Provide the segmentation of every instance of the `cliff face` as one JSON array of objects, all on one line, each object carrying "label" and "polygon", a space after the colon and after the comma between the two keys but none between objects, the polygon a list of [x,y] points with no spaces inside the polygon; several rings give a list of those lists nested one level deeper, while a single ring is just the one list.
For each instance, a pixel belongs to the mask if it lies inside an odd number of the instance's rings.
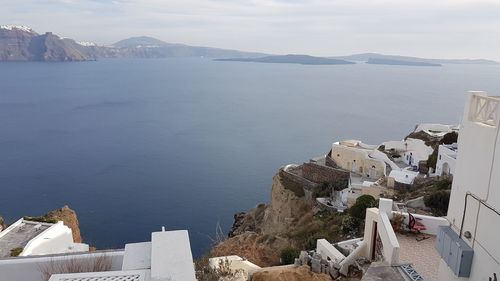
[{"label": "cliff face", "polygon": [[211,254],[214,256],[230,255],[235,254],[244,257],[261,266],[270,266],[279,264],[279,253],[281,249],[289,246],[292,242],[284,235],[286,231],[299,217],[310,209],[311,205],[305,197],[298,197],[291,191],[286,189],[282,182],[282,177],[279,172],[273,179],[271,196],[272,200],[270,205],[261,204],[256,207],[245,214],[240,213],[235,216],[235,224],[232,230],[229,234],[230,238],[214,247]]},{"label": "cliff face", "polygon": [[232,57],[236,58],[245,57],[260,57],[266,55],[261,53],[243,52],[233,50],[175,44],[167,43],[157,39],[148,37],[138,37],[126,39],[109,46],[99,46],[90,42],[82,42],[78,43],[71,39],[61,38],[49,32],[42,35],[38,34],[28,27],[22,26],[14,26],[0,25],[0,61],[80,61],[95,60],[98,58],[157,58],[180,57],[207,57],[211,58]]},{"label": "cliff face", "polygon": [[344,180],[350,174],[333,168],[307,163],[300,166],[282,169],[273,177],[271,195],[271,201],[270,205],[260,204],[247,213],[239,213],[235,215],[235,222],[227,240],[215,246],[211,252],[211,256],[237,255],[244,257],[262,267],[279,265],[281,250],[287,247],[294,247],[300,249],[307,249],[315,246],[316,238],[328,238],[333,242],[342,238],[339,225],[341,221],[340,216],[332,215],[325,217],[320,213],[315,201],[316,194],[325,184]]},{"label": "cliff face", "polygon": [[304,195],[297,195],[289,188],[290,184],[281,171],[273,177],[271,193],[271,202],[269,205],[261,204],[256,207],[245,214],[240,214],[239,218],[235,218],[236,227],[233,228],[229,235],[230,237],[238,235],[248,231],[256,232],[265,235],[276,235],[284,232],[306,213],[312,209],[313,205],[313,201],[309,199]]},{"label": "cliff face", "polygon": [[83,46],[70,39],[63,39],[51,33],[47,33],[40,35],[30,29],[12,27],[8,28],[0,28],[0,61],[80,61],[95,60],[96,57],[92,48]]},{"label": "cliff face", "polygon": [[38,35],[34,32],[30,32],[21,30],[12,30],[0,28],[0,61],[20,61],[27,60],[30,56],[30,52],[29,48],[31,40]]},{"label": "cliff face", "polygon": [[65,206],[59,209],[51,211],[44,216],[44,218],[49,219],[54,219],[58,220],[63,221],[64,225],[68,226],[72,230],[73,238],[74,242],[78,243],[82,243],[82,239],[80,231],[78,219],[75,211],[71,209],[66,205]]}]

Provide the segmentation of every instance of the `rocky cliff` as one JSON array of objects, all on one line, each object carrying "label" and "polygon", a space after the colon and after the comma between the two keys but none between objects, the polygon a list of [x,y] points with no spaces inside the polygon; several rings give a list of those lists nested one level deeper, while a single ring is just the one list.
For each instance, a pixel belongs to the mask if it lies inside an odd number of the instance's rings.
[{"label": "rocky cliff", "polygon": [[30,28],[23,26],[14,26],[2,25],[0,28],[0,61],[82,61],[95,60],[98,58],[157,58],[180,57],[207,57],[211,58],[234,57],[256,57],[265,55],[265,54],[207,47],[191,46],[180,44],[173,44],[149,37],[134,37],[120,41],[110,46],[99,46],[90,42],[77,42],[71,39],[66,38],[62,38],[50,32],[40,35]]},{"label": "rocky cliff", "polygon": [[70,39],[62,38],[49,32],[41,35],[29,28],[20,26],[0,26],[0,61],[80,61],[95,60],[96,57],[91,48],[81,45]]},{"label": "rocky cliff", "polygon": [[280,251],[288,247],[302,249],[311,249],[315,247],[316,239],[320,236],[334,241],[343,238],[339,228],[340,222],[337,216],[330,216],[325,217],[316,205],[315,200],[317,191],[321,189],[323,183],[339,180],[349,174],[340,173],[331,178],[321,177],[324,167],[308,163],[297,167],[282,169],[273,177],[271,193],[271,203],[267,205],[263,204],[258,205],[247,213],[239,213],[235,215],[235,222],[227,240],[215,246],[210,254],[214,256],[231,255],[238,255],[247,259],[262,267],[278,265],[280,261]]},{"label": "rocky cliff", "polygon": [[63,221],[64,225],[68,226],[72,230],[73,238],[74,242],[78,243],[82,243],[82,239],[80,230],[79,223],[76,212],[70,208],[66,205],[60,209],[54,210],[49,212],[45,215],[43,217],[50,220],[55,219],[53,220]]}]

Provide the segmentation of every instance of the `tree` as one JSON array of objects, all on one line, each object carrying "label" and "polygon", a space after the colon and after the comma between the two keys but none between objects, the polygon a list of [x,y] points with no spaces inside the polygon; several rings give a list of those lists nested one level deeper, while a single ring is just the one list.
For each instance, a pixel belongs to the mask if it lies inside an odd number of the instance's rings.
[{"label": "tree", "polygon": [[349,209],[349,214],[353,217],[362,220],[364,220],[366,215],[366,209],[369,208],[376,207],[377,205],[377,201],[373,196],[369,195],[362,195],[356,199],[356,203],[350,208]]}]

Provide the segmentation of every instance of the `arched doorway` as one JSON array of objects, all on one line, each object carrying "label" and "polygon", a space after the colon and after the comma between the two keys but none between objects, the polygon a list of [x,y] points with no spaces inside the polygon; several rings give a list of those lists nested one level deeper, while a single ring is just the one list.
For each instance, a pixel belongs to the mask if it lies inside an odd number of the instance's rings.
[{"label": "arched doorway", "polygon": [[444,164],[443,162],[442,169],[442,174],[443,176],[448,175],[450,175],[450,167],[448,163],[446,161]]}]

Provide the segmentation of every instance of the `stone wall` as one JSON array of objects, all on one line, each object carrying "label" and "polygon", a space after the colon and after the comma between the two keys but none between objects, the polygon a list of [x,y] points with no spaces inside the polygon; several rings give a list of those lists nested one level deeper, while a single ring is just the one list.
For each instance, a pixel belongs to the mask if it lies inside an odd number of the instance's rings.
[{"label": "stone wall", "polygon": [[325,158],[325,164],[330,167],[335,168],[339,168],[338,166],[332,158],[328,155]]},{"label": "stone wall", "polygon": [[[303,197],[306,195],[306,191],[309,191],[309,193],[319,185],[316,183],[312,182],[298,174],[293,173],[280,169],[279,173],[280,175],[280,180],[285,189],[291,190],[298,197]],[[296,172],[301,172],[297,170]]]},{"label": "stone wall", "polygon": [[317,183],[326,183],[324,182],[332,183],[349,180],[350,173],[348,171],[320,165],[313,163],[305,163],[300,167],[302,167],[301,171],[302,177],[310,181]]}]

